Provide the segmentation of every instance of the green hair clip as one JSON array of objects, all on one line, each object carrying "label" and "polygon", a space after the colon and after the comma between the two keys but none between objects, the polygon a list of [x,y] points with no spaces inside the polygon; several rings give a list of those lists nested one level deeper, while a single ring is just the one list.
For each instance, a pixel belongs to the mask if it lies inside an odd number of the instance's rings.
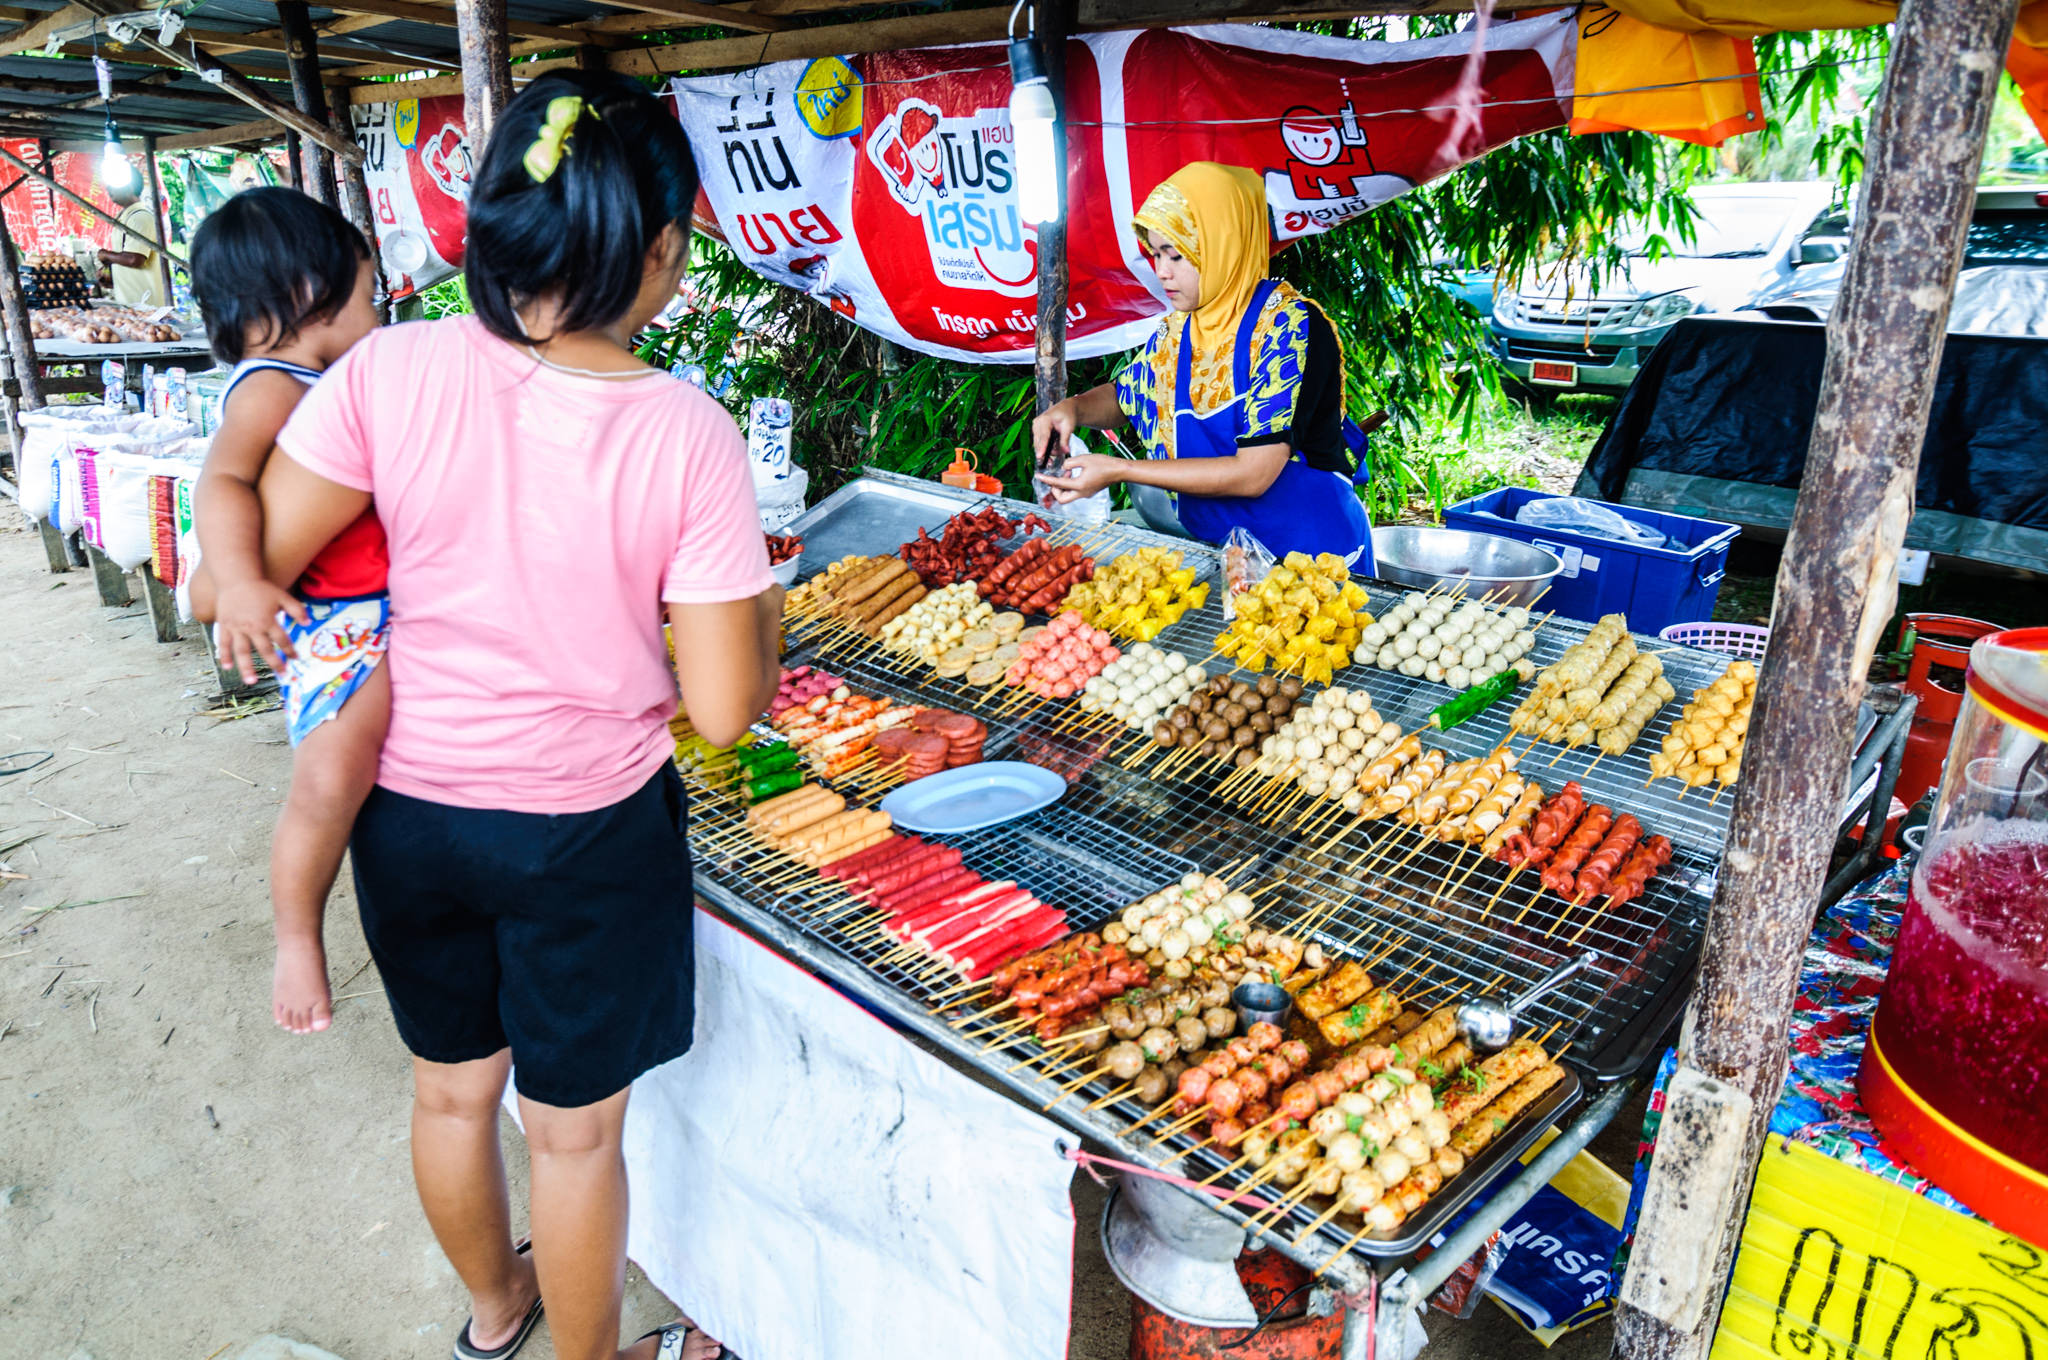
[{"label": "green hair clip", "polygon": [[[568,143],[586,107],[583,97],[570,95],[557,97],[549,101],[542,124],[534,140],[522,157],[522,164],[534,183],[544,183],[552,176],[569,149]],[[594,118],[597,111],[593,108],[589,111]]]}]

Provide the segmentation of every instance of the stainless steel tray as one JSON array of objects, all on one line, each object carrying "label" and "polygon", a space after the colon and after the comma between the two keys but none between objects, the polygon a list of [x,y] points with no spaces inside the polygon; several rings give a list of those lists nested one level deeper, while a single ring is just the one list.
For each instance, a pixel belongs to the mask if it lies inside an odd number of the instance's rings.
[{"label": "stainless steel tray", "polygon": [[[1518,1158],[1582,1098],[1583,1086],[1578,1075],[1566,1066],[1563,1079],[1525,1110],[1502,1136],[1469,1161],[1464,1171],[1448,1182],[1424,1204],[1421,1210],[1392,1231],[1369,1234],[1350,1245],[1353,1252],[1377,1259],[1408,1258],[1448,1225],[1475,1197],[1518,1166]],[[1350,1242],[1358,1221],[1342,1216],[1320,1227],[1312,1238],[1302,1233],[1327,1207],[1318,1200],[1296,1206],[1264,1230],[1265,1235],[1285,1240],[1298,1256],[1325,1256]],[[1261,1216],[1272,1200],[1261,1189],[1260,1200],[1225,1206],[1219,1201],[1219,1211],[1244,1223]],[[1200,1180],[1228,1162],[1205,1151],[1188,1160],[1190,1178]]]}]

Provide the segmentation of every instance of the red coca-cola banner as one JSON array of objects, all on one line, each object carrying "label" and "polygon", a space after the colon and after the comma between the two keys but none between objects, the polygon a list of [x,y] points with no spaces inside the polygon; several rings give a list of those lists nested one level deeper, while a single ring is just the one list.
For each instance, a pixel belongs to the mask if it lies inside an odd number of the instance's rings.
[{"label": "red coca-cola banner", "polygon": [[[1136,207],[1154,186],[1190,160],[1218,160],[1262,172],[1278,244],[1344,224],[1408,189],[1521,135],[1564,125],[1569,113],[1577,32],[1568,13],[1407,43],[1362,42],[1245,25],[1096,34],[1065,45],[1070,355],[1095,356],[1136,345],[1166,307],[1130,222]],[[1037,232],[1018,215],[1005,50],[993,44],[773,64],[735,75],[674,81],[670,89],[703,171],[705,197],[723,236],[757,273],[808,293],[868,329],[925,353],[972,361],[1023,362],[1032,355],[1038,259]]]},{"label": "red coca-cola banner", "polygon": [[[10,237],[23,257],[62,250],[66,238],[83,238],[98,248],[109,246],[114,229],[70,200],[32,178],[0,199]],[[99,157],[67,152],[53,155],[48,170],[54,179],[112,216],[119,212],[99,182]],[[35,139],[10,139],[0,143],[14,155],[34,165],[41,165]],[[0,190],[26,176],[12,166],[0,162]]]}]

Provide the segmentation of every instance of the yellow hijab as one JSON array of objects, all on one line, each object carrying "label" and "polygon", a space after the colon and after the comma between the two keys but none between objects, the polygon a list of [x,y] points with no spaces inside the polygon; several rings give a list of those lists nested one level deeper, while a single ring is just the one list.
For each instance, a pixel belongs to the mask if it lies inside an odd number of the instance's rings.
[{"label": "yellow hijab", "polygon": [[1199,271],[1200,287],[1198,304],[1191,316],[1190,334],[1197,359],[1212,355],[1230,342],[1258,284],[1268,276],[1270,235],[1263,181],[1253,170],[1206,161],[1191,162],[1152,190],[1134,218],[1142,242],[1147,228],[1166,238]]}]

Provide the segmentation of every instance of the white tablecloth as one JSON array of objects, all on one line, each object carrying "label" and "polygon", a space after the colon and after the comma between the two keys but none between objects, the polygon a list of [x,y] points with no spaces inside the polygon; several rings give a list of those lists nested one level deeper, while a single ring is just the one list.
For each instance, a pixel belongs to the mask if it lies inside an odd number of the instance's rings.
[{"label": "white tablecloth", "polygon": [[697,917],[697,1019],[694,1051],[636,1082],[624,1135],[632,1198],[628,1251],[656,1286],[745,1360],[1058,1360],[1067,1353],[1074,1223],[1068,1193],[1072,1165],[1059,1153],[1057,1126],[957,1073],[777,954],[700,911]]}]

